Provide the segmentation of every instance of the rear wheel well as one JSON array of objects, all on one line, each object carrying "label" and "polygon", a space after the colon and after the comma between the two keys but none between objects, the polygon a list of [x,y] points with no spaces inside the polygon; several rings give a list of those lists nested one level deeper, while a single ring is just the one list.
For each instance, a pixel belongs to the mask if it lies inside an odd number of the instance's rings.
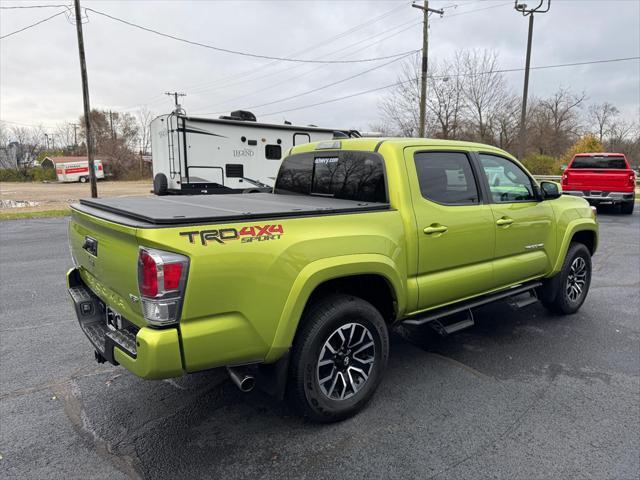
[{"label": "rear wheel well", "polygon": [[305,311],[315,302],[328,295],[337,293],[344,294],[349,294],[360,298],[372,304],[382,315],[386,323],[391,323],[395,320],[397,303],[395,293],[392,287],[389,283],[383,276],[372,274],[363,274],[337,278],[329,280],[317,286],[310,296],[305,307]]},{"label": "rear wheel well", "polygon": [[595,252],[596,242],[595,237],[595,233],[589,230],[580,231],[575,233],[572,238],[570,242],[584,244],[588,249],[592,256]]}]

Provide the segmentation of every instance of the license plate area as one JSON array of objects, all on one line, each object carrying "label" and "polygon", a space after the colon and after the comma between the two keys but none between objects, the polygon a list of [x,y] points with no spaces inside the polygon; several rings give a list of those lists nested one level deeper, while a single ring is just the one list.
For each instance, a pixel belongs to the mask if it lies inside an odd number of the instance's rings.
[{"label": "license plate area", "polygon": [[108,306],[105,306],[105,318],[107,327],[112,331],[119,330],[123,328],[123,322],[121,314],[120,314]]}]

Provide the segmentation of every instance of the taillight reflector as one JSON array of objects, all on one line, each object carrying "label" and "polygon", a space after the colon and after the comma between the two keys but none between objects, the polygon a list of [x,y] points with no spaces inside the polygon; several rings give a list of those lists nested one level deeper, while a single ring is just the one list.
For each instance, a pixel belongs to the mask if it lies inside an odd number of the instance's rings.
[{"label": "taillight reflector", "polygon": [[175,263],[171,264],[165,264],[163,268],[164,276],[164,291],[170,291],[176,290],[179,288],[183,265],[180,263]]}]

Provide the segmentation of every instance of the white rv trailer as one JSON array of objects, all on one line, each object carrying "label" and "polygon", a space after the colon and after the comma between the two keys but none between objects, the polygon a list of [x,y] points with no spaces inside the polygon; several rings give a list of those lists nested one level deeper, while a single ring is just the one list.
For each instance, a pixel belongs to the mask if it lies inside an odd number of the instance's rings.
[{"label": "white rv trailer", "polygon": [[263,191],[272,187],[284,154],[291,146],[312,142],[359,135],[356,131],[342,130],[286,124],[258,123],[251,112],[235,111],[231,115],[214,119],[193,117],[177,112],[157,117],[151,123],[151,138],[154,190],[157,195],[173,194],[232,193]]}]

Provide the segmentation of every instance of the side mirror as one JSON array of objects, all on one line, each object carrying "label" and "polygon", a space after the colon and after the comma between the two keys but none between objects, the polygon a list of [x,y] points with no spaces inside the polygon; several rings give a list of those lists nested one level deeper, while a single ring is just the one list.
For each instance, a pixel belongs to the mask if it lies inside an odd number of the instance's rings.
[{"label": "side mirror", "polygon": [[567,169],[568,165],[564,164],[562,165],[561,166],[561,171],[563,172]]},{"label": "side mirror", "polygon": [[562,195],[561,188],[558,183],[547,181],[543,181],[540,183],[540,187],[542,194],[542,200],[549,200],[558,198]]}]

